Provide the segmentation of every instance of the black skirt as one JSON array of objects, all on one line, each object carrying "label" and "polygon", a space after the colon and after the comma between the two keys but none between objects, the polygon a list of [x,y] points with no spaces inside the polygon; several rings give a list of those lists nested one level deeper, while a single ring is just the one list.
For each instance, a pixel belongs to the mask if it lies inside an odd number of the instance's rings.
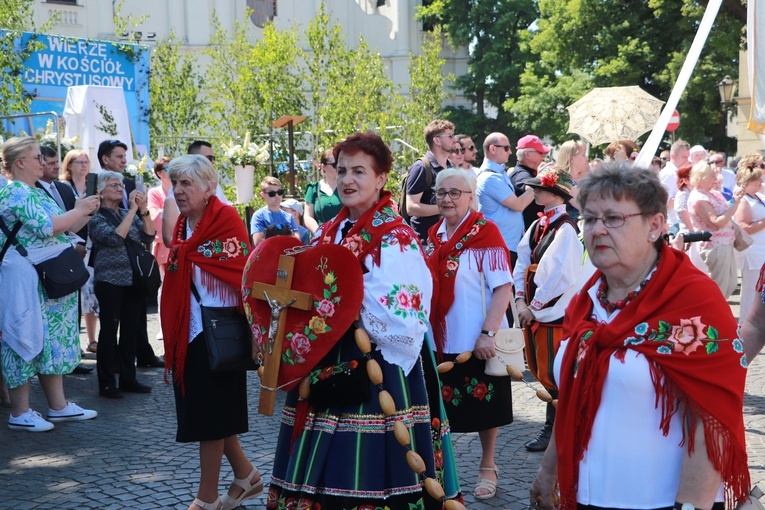
[{"label": "black skirt", "polygon": [[214,373],[210,371],[205,336],[201,334],[189,343],[185,363],[184,378],[185,394],[182,394],[180,386],[174,382],[174,389],[178,427],[177,426],[176,442],[192,442],[217,440],[248,432],[248,416],[246,382],[246,371]]},{"label": "black skirt", "polygon": [[[512,407],[511,378],[489,376],[484,373],[485,361],[472,356],[467,362],[454,365],[453,369],[445,373],[439,374],[442,384],[442,396],[452,432],[462,433],[477,432],[509,424],[513,421]],[[444,361],[453,361],[458,354],[443,354]]]}]

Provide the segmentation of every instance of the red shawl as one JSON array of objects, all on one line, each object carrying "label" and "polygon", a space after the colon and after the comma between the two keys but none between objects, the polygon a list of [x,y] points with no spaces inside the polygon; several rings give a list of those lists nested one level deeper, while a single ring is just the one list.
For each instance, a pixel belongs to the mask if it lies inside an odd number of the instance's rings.
[{"label": "red shawl", "polygon": [[485,219],[481,213],[472,210],[468,216],[446,242],[442,243],[437,234],[439,227],[446,220],[442,219],[428,230],[429,244],[427,250],[429,255],[427,262],[434,277],[434,285],[430,317],[437,353],[440,361],[446,338],[446,315],[453,304],[456,275],[460,265],[460,256],[465,249],[472,249],[479,271],[483,271],[482,267],[484,254],[489,253],[490,270],[510,269],[510,253],[496,224]]},{"label": "red shawl", "polygon": [[579,464],[588,445],[612,354],[622,361],[627,349],[635,350],[647,358],[662,417],[660,427],[664,434],[668,434],[671,417],[684,405],[684,421],[689,424],[684,433],[684,442],[693,445],[696,419],[702,419],[709,458],[725,483],[727,506],[746,497],[750,484],[746,453],[742,410],[746,368],[746,359],[733,316],[728,311],[728,305],[714,282],[694,267],[684,253],[663,246],[658,267],[642,292],[609,324],[595,322],[592,316],[593,303],[586,290],[592,287],[603,274],[597,270],[567,308],[564,321],[564,335],[570,337],[561,368],[560,394],[555,427],[562,509],[575,509]]},{"label": "red shawl", "polygon": [[[340,244],[353,252],[362,264],[367,255],[372,255],[375,265],[379,266],[382,237],[388,234],[393,234],[402,250],[407,249],[416,235],[412,229],[404,223],[402,218],[397,213],[389,191],[383,191],[378,201],[358,219],[346,236]],[[349,217],[350,211],[345,205],[333,219],[323,224],[314,237],[314,243],[333,243],[339,228],[343,221]]]},{"label": "red shawl", "polygon": [[204,288],[215,295],[229,299],[233,296],[241,307],[240,291],[244,269],[250,250],[250,245],[244,224],[234,208],[224,204],[214,195],[209,201],[192,235],[184,240],[188,218],[180,216],[175,226],[161,299],[161,321],[164,339],[166,371],[172,370],[175,382],[183,388],[183,376],[189,339],[190,299],[194,299],[191,294],[192,264],[202,270]]}]

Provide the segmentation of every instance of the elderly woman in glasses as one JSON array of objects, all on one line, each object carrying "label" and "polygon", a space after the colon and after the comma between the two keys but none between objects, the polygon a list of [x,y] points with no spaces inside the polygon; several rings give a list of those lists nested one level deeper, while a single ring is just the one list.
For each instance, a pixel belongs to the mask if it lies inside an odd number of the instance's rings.
[{"label": "elderly woman in glasses", "polygon": [[695,164],[691,170],[690,181],[694,188],[688,197],[688,206],[694,231],[709,230],[712,234],[711,240],[699,244],[699,254],[706,266],[708,275],[715,281],[726,298],[732,294],[737,285],[737,274],[733,248],[735,233],[732,219],[744,194],[744,189],[738,188],[734,191],[732,204],[728,204],[721,192],[716,189],[718,177],[714,168],[704,160]]},{"label": "elderly woman in glasses", "polygon": [[[122,174],[111,171],[103,171],[98,175],[97,192],[101,199],[101,207],[89,222],[89,231],[92,242],[91,263],[94,268],[95,292],[100,308],[100,326],[97,356],[99,395],[108,398],[122,398],[123,392],[150,393],[151,387],[138,382],[136,378],[136,342],[139,332],[136,328],[141,324],[141,307],[145,302],[145,298],[134,284],[132,268],[125,243],[127,239],[137,243],[149,244],[154,240],[155,229],[147,208],[145,195],[137,190],[131,191],[128,197],[128,209],[120,208],[124,187]],[[115,365],[119,367],[120,385],[116,384]],[[119,343],[117,334],[119,328]]]},{"label": "elderly woman in glasses", "polygon": [[[571,509],[581,506],[611,508],[722,508],[725,497],[730,508],[748,494],[749,480],[742,410],[747,361],[731,310],[713,282],[695,269],[684,254],[668,247],[664,240],[667,194],[654,172],[623,162],[603,165],[583,180],[579,196],[585,245],[597,270],[567,307],[564,328],[569,338],[563,341],[555,361],[555,376],[560,390],[554,434],[530,492],[532,507]],[[559,484],[560,502],[556,504],[556,479]]]},{"label": "elderly woman in glasses", "polygon": [[744,195],[735,214],[736,223],[753,239],[753,244],[743,252],[741,301],[740,312],[740,323],[744,321],[753,303],[756,283],[760,269],[765,263],[765,193],[763,193],[763,169],[765,165],[762,158],[759,154],[750,154],[741,159],[736,177],[737,185],[744,191]]},{"label": "elderly woman in glasses", "polygon": [[435,192],[441,220],[429,230],[428,263],[434,276],[434,293],[430,318],[438,360],[452,361],[463,351],[473,351],[473,357],[441,375],[443,386],[442,393],[452,432],[478,432],[482,450],[478,480],[474,490],[475,498],[481,500],[494,497],[499,475],[495,462],[495,445],[499,427],[513,422],[511,383],[509,377],[495,377],[484,374],[486,360],[495,355],[494,336],[498,329],[508,326],[505,314],[512,292],[509,252],[498,227],[476,210],[476,180],[473,174],[460,168],[449,168],[439,172],[436,177]]}]

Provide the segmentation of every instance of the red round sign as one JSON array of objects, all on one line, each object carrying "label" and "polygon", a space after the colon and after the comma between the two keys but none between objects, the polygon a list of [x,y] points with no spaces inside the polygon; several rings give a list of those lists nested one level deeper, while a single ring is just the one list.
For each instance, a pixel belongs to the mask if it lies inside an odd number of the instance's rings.
[{"label": "red round sign", "polygon": [[674,109],[672,117],[670,119],[669,123],[667,124],[666,131],[673,132],[679,127],[680,123],[680,115],[678,111]]}]

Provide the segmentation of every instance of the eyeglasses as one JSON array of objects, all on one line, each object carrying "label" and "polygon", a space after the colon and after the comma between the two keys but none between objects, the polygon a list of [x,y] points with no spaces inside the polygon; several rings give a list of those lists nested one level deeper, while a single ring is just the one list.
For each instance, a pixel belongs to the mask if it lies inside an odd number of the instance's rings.
[{"label": "eyeglasses", "polygon": [[499,147],[509,152],[511,150],[511,146],[510,145],[506,145],[490,144],[492,146]]},{"label": "eyeglasses", "polygon": [[42,154],[38,154],[34,156],[25,156],[17,159],[20,159],[18,160],[25,159],[36,159],[40,164],[44,164],[45,162],[45,158]]},{"label": "eyeglasses", "polygon": [[601,220],[606,228],[619,228],[623,226],[628,218],[642,215],[642,213],[636,213],[625,215],[621,213],[609,213],[601,217],[582,215],[580,218],[583,230],[590,230],[594,228],[598,220]]},{"label": "eyeglasses", "polygon": [[448,195],[452,200],[456,200],[460,198],[463,193],[473,193],[470,191],[465,191],[457,189],[452,189],[448,190],[442,189],[438,189],[435,193],[437,199],[442,200]]},{"label": "eyeglasses", "polygon": [[465,154],[466,150],[465,148],[454,148],[451,152],[451,153],[456,154]]},{"label": "eyeglasses", "polygon": [[337,166],[337,163],[334,161],[330,162],[327,162],[323,164],[326,166],[330,166],[334,168],[338,167]]},{"label": "eyeglasses", "polygon": [[760,162],[754,164],[748,165],[748,169],[751,170],[755,168],[765,169],[765,162]]},{"label": "eyeglasses", "polygon": [[277,190],[272,190],[264,193],[268,196],[272,198],[276,196],[276,195],[283,196],[284,194],[284,189],[281,188]]},{"label": "eyeglasses", "polygon": [[125,188],[125,185],[122,183],[111,183],[113,184],[108,184],[104,187],[111,188],[112,188],[116,190],[120,190]]},{"label": "eyeglasses", "polygon": [[74,164],[89,164],[89,161],[87,160],[75,160],[71,162]]},{"label": "eyeglasses", "polygon": [[444,133],[442,134],[436,135],[436,137],[441,137],[454,138],[454,134],[452,133]]},{"label": "eyeglasses", "polygon": [[213,155],[208,155],[204,156],[212,163],[215,163],[216,161],[216,157]]}]

